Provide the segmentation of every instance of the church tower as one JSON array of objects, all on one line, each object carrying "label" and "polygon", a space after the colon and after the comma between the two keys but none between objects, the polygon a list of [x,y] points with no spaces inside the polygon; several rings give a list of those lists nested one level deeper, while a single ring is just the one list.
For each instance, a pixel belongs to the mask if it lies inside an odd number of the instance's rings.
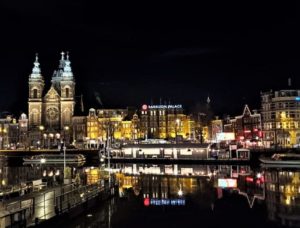
[{"label": "church tower", "polygon": [[69,55],[67,52],[66,59],[64,59],[64,65],[60,83],[60,92],[61,100],[60,104],[61,116],[60,115],[61,123],[61,129],[65,129],[63,128],[67,126],[69,127],[71,125],[72,117],[74,113],[75,99],[75,81],[73,75],[73,73],[71,67],[71,63],[69,59]]},{"label": "church tower", "polygon": [[28,103],[29,123],[29,127],[32,128],[40,126],[42,123],[42,98],[44,86],[44,80],[42,75],[41,74],[40,65],[38,61],[38,54],[36,54],[36,56],[33,69],[32,68],[32,72],[29,77],[29,90]]}]

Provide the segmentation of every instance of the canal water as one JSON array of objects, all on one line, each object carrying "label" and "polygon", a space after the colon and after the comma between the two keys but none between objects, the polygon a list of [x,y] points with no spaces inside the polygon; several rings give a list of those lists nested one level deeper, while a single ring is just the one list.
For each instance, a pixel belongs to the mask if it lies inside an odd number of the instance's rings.
[{"label": "canal water", "polygon": [[[110,168],[93,164],[93,166],[87,164],[77,167],[72,167],[73,175],[80,176],[81,181],[88,183],[96,182],[100,176],[101,170],[114,174],[119,183],[119,187],[117,196],[86,211],[82,214],[60,222],[59,227],[146,227],[156,228],[161,227],[281,227],[300,227],[300,168],[280,168],[256,167],[233,165],[198,165],[176,164],[112,164]],[[62,173],[62,167],[48,165],[38,166],[14,166],[3,164],[0,171],[2,189],[25,182],[31,179],[44,178],[51,184],[55,186],[60,180]]]}]

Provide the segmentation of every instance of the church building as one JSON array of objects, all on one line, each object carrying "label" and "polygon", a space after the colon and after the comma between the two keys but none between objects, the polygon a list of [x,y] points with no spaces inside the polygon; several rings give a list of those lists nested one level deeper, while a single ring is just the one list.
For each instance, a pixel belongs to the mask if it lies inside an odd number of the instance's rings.
[{"label": "church building", "polygon": [[28,104],[29,132],[31,136],[31,144],[34,143],[40,144],[42,147],[46,147],[53,143],[56,139],[57,142],[62,139],[66,139],[66,135],[70,135],[70,129],[72,125],[72,118],[74,114],[75,98],[75,82],[68,53],[66,54],[62,51],[58,69],[54,71],[51,82],[50,88],[46,89],[44,78],[41,73],[41,69],[37,54],[36,56],[33,69],[29,77],[29,91]]}]

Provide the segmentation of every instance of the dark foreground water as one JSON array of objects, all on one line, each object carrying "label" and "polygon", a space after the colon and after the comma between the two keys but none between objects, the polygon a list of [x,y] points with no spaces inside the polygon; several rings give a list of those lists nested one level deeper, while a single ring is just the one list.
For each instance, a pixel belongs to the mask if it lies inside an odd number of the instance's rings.
[{"label": "dark foreground water", "polygon": [[[121,164],[114,164],[110,173],[115,173],[120,185],[118,196],[74,218],[61,222],[60,227],[147,227],[155,228],[164,227],[276,227],[300,227],[300,168],[268,168],[243,166],[215,165],[211,166],[203,165],[169,165]],[[58,174],[55,181],[59,180],[60,173],[52,166],[36,167],[7,167],[10,175],[20,179],[30,176],[39,175],[52,179],[53,175]],[[73,168],[74,173],[81,173],[80,176],[87,182],[92,182],[97,180],[96,170],[105,168],[103,167],[89,167],[85,166]]]}]

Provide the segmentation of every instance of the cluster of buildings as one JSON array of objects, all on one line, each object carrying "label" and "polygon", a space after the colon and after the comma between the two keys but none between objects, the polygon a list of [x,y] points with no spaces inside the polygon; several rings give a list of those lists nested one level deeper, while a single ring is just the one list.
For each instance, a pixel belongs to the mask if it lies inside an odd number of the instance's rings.
[{"label": "cluster of buildings", "polygon": [[32,71],[28,79],[28,115],[22,114],[18,120],[9,115],[0,119],[0,149],[31,148],[58,148],[64,143],[68,146],[72,145],[81,148],[97,148],[109,140],[114,143],[162,140],[170,141],[175,143],[186,142],[197,142],[201,143],[210,142],[235,142],[246,147],[255,146],[270,147],[274,146],[291,147],[298,146],[300,138],[300,90],[291,89],[261,93],[261,111],[251,110],[246,104],[240,116],[220,118],[209,115],[210,109],[210,98],[207,99],[206,110],[199,112],[187,113],[182,104],[143,104],[140,108],[129,107],[122,109],[98,109],[90,108],[86,115],[82,110],[76,111],[82,104],[82,99],[79,103],[75,91],[75,81],[68,53],[62,52],[58,67],[53,73],[50,85],[46,86],[37,55]]}]

